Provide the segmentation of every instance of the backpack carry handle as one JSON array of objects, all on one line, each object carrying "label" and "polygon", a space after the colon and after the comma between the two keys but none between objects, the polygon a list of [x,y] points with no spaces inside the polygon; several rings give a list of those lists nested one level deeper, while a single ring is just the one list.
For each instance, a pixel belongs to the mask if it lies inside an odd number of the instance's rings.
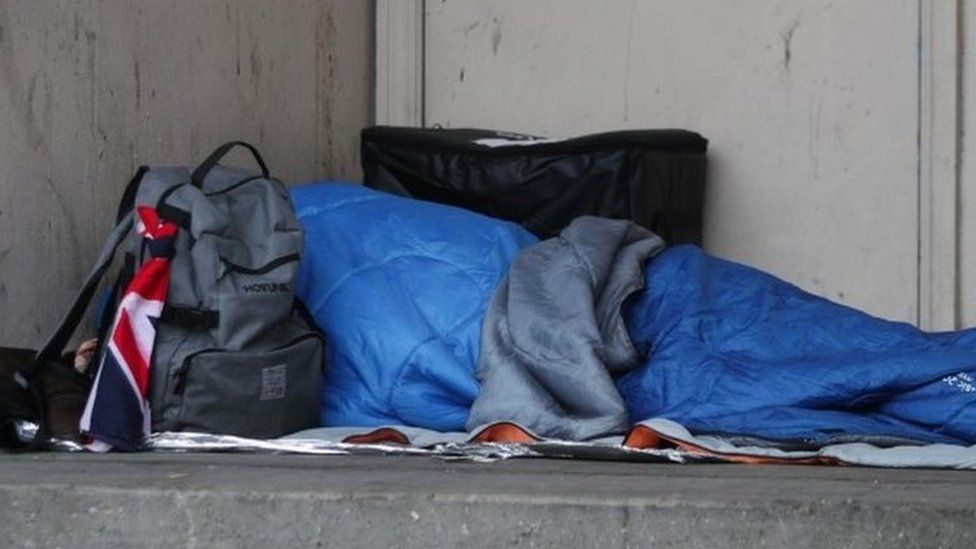
[{"label": "backpack carry handle", "polygon": [[270,173],[264,160],[256,148],[252,145],[246,142],[240,141],[231,141],[222,145],[212,152],[193,172],[191,176],[191,181],[194,186],[198,188],[202,188],[204,179],[217,164],[230,150],[236,146],[244,147],[250,151],[260,168],[263,176],[266,180],[270,178]]}]

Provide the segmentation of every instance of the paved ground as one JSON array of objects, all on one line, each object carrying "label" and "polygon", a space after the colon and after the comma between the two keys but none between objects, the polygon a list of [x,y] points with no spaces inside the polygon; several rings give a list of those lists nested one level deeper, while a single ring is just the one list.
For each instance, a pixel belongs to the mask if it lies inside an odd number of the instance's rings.
[{"label": "paved ground", "polygon": [[40,546],[45,547],[358,547],[668,547],[976,547],[976,473],[789,466],[671,465],[547,460],[514,460],[492,463],[446,462],[426,457],[330,457],[221,454],[45,455],[0,455],[0,547]]}]

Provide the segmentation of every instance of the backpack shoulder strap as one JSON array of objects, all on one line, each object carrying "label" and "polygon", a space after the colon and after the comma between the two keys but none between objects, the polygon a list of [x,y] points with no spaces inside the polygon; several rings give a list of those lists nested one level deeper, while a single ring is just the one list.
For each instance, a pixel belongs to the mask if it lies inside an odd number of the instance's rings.
[{"label": "backpack shoulder strap", "polygon": [[69,365],[62,363],[60,355],[77,328],[103,276],[111,264],[117,248],[125,239],[132,225],[133,214],[130,210],[118,223],[105,244],[95,265],[68,311],[54,332],[32,361],[20,371],[21,378],[27,381],[27,387],[35,404],[38,415],[38,429],[27,449],[38,450],[48,448],[51,431],[49,420],[49,406],[45,378],[51,375],[59,375],[81,383],[81,377]]},{"label": "backpack shoulder strap", "polygon": [[56,359],[62,352],[77,328],[99,284],[108,268],[111,264],[117,249],[127,236],[132,226],[133,215],[131,211],[121,219],[112,232],[103,247],[96,263],[76,297],[69,310],[47,342],[41,349],[36,357],[38,361]]},{"label": "backpack shoulder strap", "polygon": [[96,263],[68,311],[55,331],[38,353],[36,362],[49,361],[59,357],[77,328],[94,295],[99,284],[112,262],[118,248],[125,239],[131,229],[134,217],[134,203],[140,184],[149,170],[148,166],[140,166],[125,187],[117,212],[116,225],[103,247]]},{"label": "backpack shoulder strap", "polygon": [[149,170],[148,166],[143,165],[139,167],[137,171],[126,186],[119,204],[117,212],[116,223],[121,222],[124,216],[133,210],[136,196],[139,186],[144,176]]}]

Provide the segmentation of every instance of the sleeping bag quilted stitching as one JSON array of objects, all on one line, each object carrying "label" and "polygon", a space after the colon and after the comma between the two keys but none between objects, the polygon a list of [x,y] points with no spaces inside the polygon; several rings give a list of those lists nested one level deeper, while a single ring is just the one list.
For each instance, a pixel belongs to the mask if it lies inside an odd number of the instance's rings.
[{"label": "sleeping bag quilted stitching", "polygon": [[679,422],[695,434],[707,433],[744,436],[814,446],[855,440],[889,444],[907,441],[955,443],[976,443],[976,384],[968,382],[976,376],[976,330],[928,334],[911,325],[884,320],[808,293],[759,270],[709,256],[694,246],[680,246],[661,253],[645,270],[646,287],[634,299],[626,314],[632,340],[648,356],[641,367],[617,380],[633,422],[659,416]]},{"label": "sleeping bag quilted stitching", "polygon": [[323,390],[322,421],[323,425],[362,426],[402,424],[441,430],[463,430],[471,404],[480,390],[474,372],[478,352],[481,321],[492,294],[520,249],[536,242],[535,237],[517,225],[451,207],[394,196],[351,184],[323,183],[293,188],[292,195],[296,210],[306,232],[306,242],[296,291],[328,338],[328,366]]}]

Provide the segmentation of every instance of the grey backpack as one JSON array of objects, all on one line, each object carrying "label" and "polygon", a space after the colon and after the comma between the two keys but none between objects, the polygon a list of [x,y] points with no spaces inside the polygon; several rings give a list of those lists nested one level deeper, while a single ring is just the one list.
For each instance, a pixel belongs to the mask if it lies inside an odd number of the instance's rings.
[{"label": "grey backpack", "polygon": [[[187,168],[141,168],[123,194],[117,224],[93,271],[63,322],[39,356],[60,354],[76,327],[120,244],[125,248],[124,261],[113,291],[118,295],[150,253],[133,222],[133,204],[155,204],[158,216],[179,226],[170,263],[170,281],[166,301],[157,325],[150,372],[149,395],[152,431],[186,430],[263,438],[277,437],[317,425],[323,365],[323,338],[295,313],[294,286],[304,236],[284,185],[270,177],[266,164],[252,145],[233,141],[220,147],[192,172]],[[259,174],[217,163],[236,145],[250,150],[261,169]],[[103,312],[100,339],[104,339],[114,313]]]}]

